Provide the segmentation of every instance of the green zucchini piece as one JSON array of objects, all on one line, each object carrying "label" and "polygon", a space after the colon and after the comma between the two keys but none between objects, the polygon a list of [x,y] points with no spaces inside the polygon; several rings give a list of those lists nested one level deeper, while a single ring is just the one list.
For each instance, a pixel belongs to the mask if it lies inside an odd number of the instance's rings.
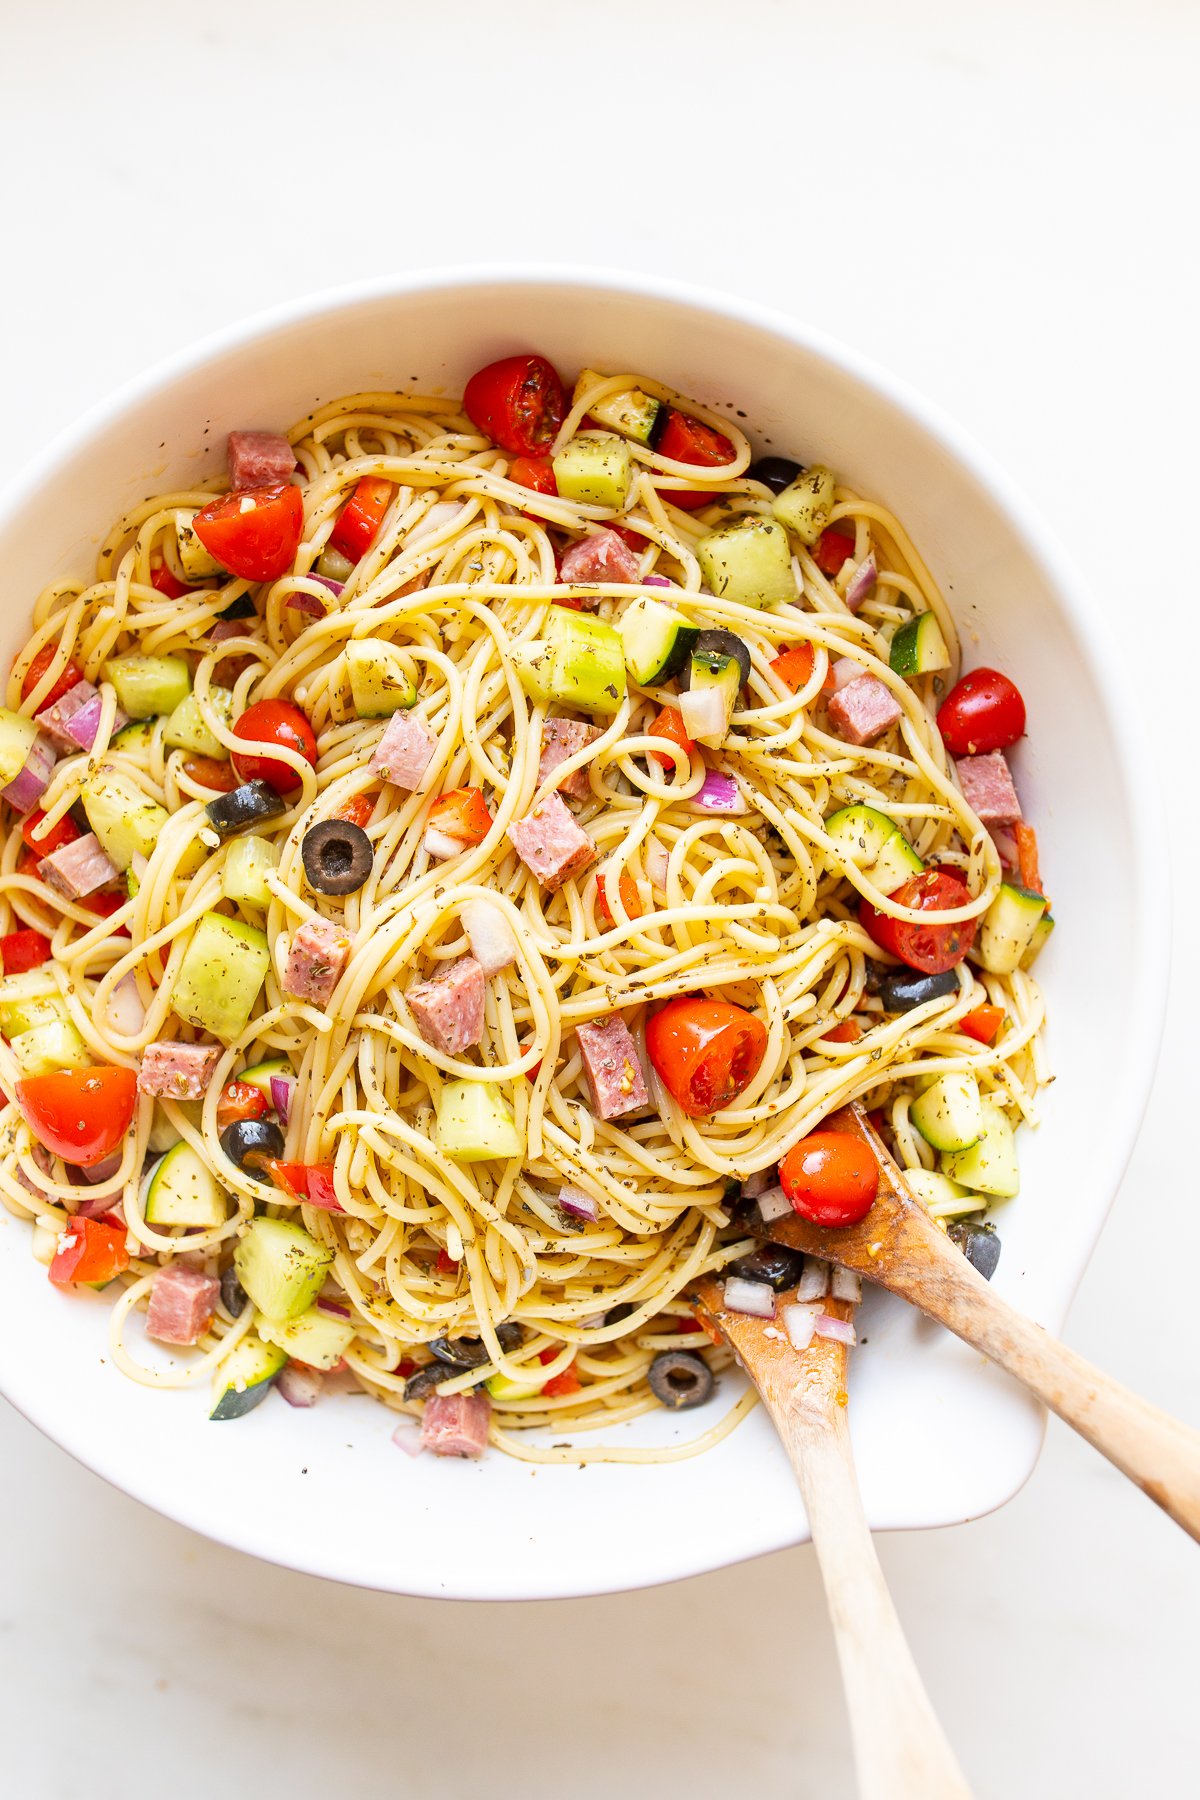
[{"label": "green zucchini piece", "polygon": [[776,520],[758,515],[748,515],[731,520],[699,540],[697,554],[705,581],[713,594],[747,606],[761,607],[796,599],[797,587],[791,564],[791,553],[786,532]]},{"label": "green zucchini piece", "polygon": [[1042,895],[1013,883],[1003,883],[983,918],[976,950],[977,960],[984,969],[993,974],[1007,974],[1017,969],[1032,946],[1038,927],[1046,912],[1048,903]]},{"label": "green zucchini piece", "polygon": [[180,965],[171,999],[173,1010],[182,1018],[227,1043],[244,1031],[271,962],[266,933],[240,920],[209,912],[200,918]]},{"label": "green zucchini piece", "polygon": [[175,525],[178,556],[183,573],[190,583],[203,583],[226,573],[224,567],[212,557],[195,532],[193,523],[198,509],[178,509],[175,514]]},{"label": "green zucchini piece", "polygon": [[312,1305],[333,1259],[333,1251],[317,1243],[303,1227],[290,1220],[256,1217],[250,1222],[234,1253],[234,1267],[245,1292],[267,1320],[281,1322],[296,1319]]},{"label": "green zucchini piece", "polygon": [[920,1170],[916,1171],[903,1170],[904,1180],[923,1203],[934,1218],[953,1218],[979,1212],[989,1204],[984,1197],[969,1190],[946,1175],[933,1171]]},{"label": "green zucchini piece", "polygon": [[169,817],[165,808],[148,798],[138,784],[110,764],[103,764],[82,783],[81,798],[88,821],[104,851],[119,870],[126,871],[136,855],[149,858]]},{"label": "green zucchini piece", "polygon": [[345,652],[353,705],[360,718],[384,717],[416,705],[419,698],[418,690],[397,648],[384,639],[350,639]]},{"label": "green zucchini piece", "polygon": [[[662,407],[661,402],[637,388],[614,392],[589,406],[588,413],[600,426],[643,444],[649,441]],[[572,401],[574,407],[586,390],[604,377],[594,370],[584,369],[576,380]]]},{"label": "green zucchini piece", "polygon": [[491,1397],[498,1402],[522,1400],[535,1397],[541,1393],[544,1382],[522,1382],[496,1373],[487,1379],[484,1385]]},{"label": "green zucchini piece", "polygon": [[95,1061],[80,1033],[66,1016],[51,1019],[19,1034],[11,1040],[10,1047],[24,1077],[28,1078],[65,1069],[87,1069]]},{"label": "green zucchini piece", "polygon": [[436,1116],[436,1141],[439,1148],[459,1161],[472,1162],[512,1157],[522,1153],[523,1145],[510,1107],[500,1091],[484,1082],[456,1081],[442,1085]]},{"label": "green zucchini piece", "polygon": [[632,601],[622,615],[617,628],[621,638],[626,664],[635,682],[642,686],[668,681],[682,669],[699,635],[699,628],[692,626],[673,608],[649,596],[641,595]]},{"label": "green zucchini piece", "polygon": [[7,709],[0,708],[0,786],[7,786],[21,772],[39,736],[39,729],[35,722]]},{"label": "green zucchini piece", "polygon": [[110,748],[124,753],[139,755],[144,753],[148,750],[155,723],[151,720],[135,720],[128,723],[115,733],[110,742]]},{"label": "green zucchini piece", "polygon": [[813,547],[826,527],[834,501],[835,477],[829,469],[819,465],[812,465],[803,471],[799,477],[774,498],[773,514],[787,529],[797,535],[806,546]]},{"label": "green zucchini piece", "polygon": [[525,691],[540,702],[555,702],[599,714],[616,714],[625,696],[627,685],[622,638],[613,626],[597,618],[562,607],[550,607],[543,640],[515,645],[510,656]]},{"label": "green zucchini piece", "polygon": [[908,678],[950,668],[951,658],[936,616],[931,612],[924,612],[908,620],[896,631],[890,646],[889,665],[894,672]]},{"label": "green zucchini piece", "polygon": [[983,1132],[982,1104],[977,1080],[972,1073],[945,1073],[933,1079],[927,1088],[910,1105],[909,1114],[918,1131],[934,1149],[945,1152],[963,1151],[979,1141]]},{"label": "green zucchini piece", "polygon": [[825,829],[846,856],[885,894],[889,894],[923,869],[924,864],[894,821],[883,812],[864,804],[856,804],[836,811],[825,822]]},{"label": "green zucchini piece", "polygon": [[228,843],[221,871],[222,894],[228,899],[266,909],[271,897],[265,876],[279,865],[280,846],[275,842],[250,834],[232,838]]},{"label": "green zucchini piece", "polygon": [[1020,1182],[1013,1129],[1004,1113],[990,1101],[984,1099],[981,1103],[983,1135],[973,1146],[962,1151],[943,1153],[940,1158],[941,1171],[951,1179],[978,1192],[1009,1199],[1018,1193]]},{"label": "green zucchini piece", "polygon": [[[164,729],[164,743],[167,748],[180,749],[219,760],[228,760],[230,752],[212,732],[206,723],[194,694],[189,692],[170,714]],[[211,686],[208,697],[211,708],[228,728],[233,721],[233,696],[231,691],[221,687]]]},{"label": "green zucchini piece", "polygon": [[266,1060],[242,1070],[236,1079],[256,1087],[273,1108],[274,1103],[270,1084],[272,1077],[295,1080],[294,1070],[286,1058],[277,1057]]},{"label": "green zucchini piece", "polygon": [[632,478],[633,464],[628,446],[620,437],[605,435],[588,435],[571,439],[553,459],[553,468],[559,495],[566,500],[612,508],[616,512],[624,511]]},{"label": "green zucchini piece", "polygon": [[315,1304],[293,1319],[285,1321],[260,1320],[259,1331],[263,1339],[285,1351],[289,1356],[313,1368],[328,1370],[337,1364],[355,1335],[356,1328],[353,1323],[322,1311]]},{"label": "green zucchini piece", "polygon": [[275,1345],[266,1344],[252,1332],[239,1341],[227,1357],[217,1366],[213,1381],[210,1420],[219,1421],[241,1417],[262,1402],[288,1359],[286,1353]]},{"label": "green zucchini piece", "polygon": [[143,720],[154,716],[173,713],[191,692],[191,675],[188,663],[183,657],[127,655],[107,660],[103,669],[104,676],[114,687],[120,707],[133,719]]},{"label": "green zucchini piece", "polygon": [[1051,913],[1045,912],[1037,923],[1030,946],[1022,958],[1020,965],[1021,969],[1026,971],[1032,968],[1055,927],[1055,921]]},{"label": "green zucchini piece", "polygon": [[184,1140],[170,1147],[145,1178],[143,1189],[143,1212],[147,1223],[158,1226],[174,1225],[209,1229],[224,1224],[228,1216],[227,1194],[202,1157]]}]

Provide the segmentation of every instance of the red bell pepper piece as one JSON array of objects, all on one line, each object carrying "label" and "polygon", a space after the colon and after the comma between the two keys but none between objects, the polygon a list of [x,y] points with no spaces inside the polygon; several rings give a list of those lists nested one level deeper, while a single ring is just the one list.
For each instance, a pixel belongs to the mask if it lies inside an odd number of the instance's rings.
[{"label": "red bell pepper piece", "polygon": [[82,835],[68,812],[47,834],[39,838],[33,837],[33,831],[45,820],[46,814],[42,809],[35,809],[24,817],[21,828],[22,839],[29,848],[35,852],[39,859],[49,856],[53,852],[77,840]]},{"label": "red bell pepper piece", "polygon": [[331,547],[353,562],[359,561],[373,543],[385,515],[397,491],[395,483],[380,477],[364,477],[356,485],[332,530],[329,541]]},{"label": "red bell pepper piece", "polygon": [[[618,884],[618,891],[621,903],[630,919],[642,917],[641,899],[636,883],[628,870],[622,870]],[[597,913],[602,923],[610,927],[617,922],[608,902],[604,876],[601,872],[597,877]]]},{"label": "red bell pepper piece", "polygon": [[[668,739],[690,755],[695,747],[694,741],[689,737],[684,724],[682,713],[676,708],[663,706],[647,728],[647,734]],[[660,757],[652,751],[648,755],[656,762],[667,763],[671,759]]]},{"label": "red bell pepper piece", "polygon": [[51,942],[43,933],[30,928],[24,928],[0,937],[0,958],[5,976],[26,972],[47,962],[51,955]]},{"label": "red bell pepper piece", "polygon": [[812,550],[813,559],[824,574],[832,578],[840,571],[843,565],[854,553],[856,539],[853,534],[847,534],[832,527],[823,533]]},{"label": "red bell pepper piece", "polygon": [[[21,695],[22,700],[28,699],[50,667],[59,650],[59,644],[51,642],[43,646],[34,657],[22,682]],[[47,695],[41,701],[39,711],[50,707],[80,681],[84,679],[84,671],[70,658]]]},{"label": "red bell pepper piece", "polygon": [[427,825],[467,846],[474,846],[484,840],[493,822],[481,789],[477,787],[464,787],[446,792],[433,802],[428,817]]},{"label": "red bell pepper piece", "polygon": [[959,1022],[959,1030],[977,1041],[990,1046],[995,1040],[1003,1024],[1005,1016],[1004,1008],[989,1004],[983,1004],[976,1008]]},{"label": "red bell pepper piece", "polygon": [[151,572],[151,585],[168,599],[178,599],[194,591],[190,586],[179,581],[174,575],[166,561],[155,564]]},{"label": "red bell pepper piece", "polygon": [[311,1165],[295,1162],[286,1162],[273,1158],[264,1160],[264,1164],[276,1182],[293,1200],[302,1201],[324,1210],[339,1212],[345,1211],[337,1199],[334,1185],[334,1168],[332,1164]]}]

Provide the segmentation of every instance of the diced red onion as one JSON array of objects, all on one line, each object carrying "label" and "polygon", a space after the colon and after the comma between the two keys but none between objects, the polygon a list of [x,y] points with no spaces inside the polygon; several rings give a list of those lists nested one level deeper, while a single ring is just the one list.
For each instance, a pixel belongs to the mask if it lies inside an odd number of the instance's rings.
[{"label": "diced red onion", "polygon": [[446,860],[461,853],[465,846],[461,841],[434,827],[427,826],[423,835],[423,847],[428,856],[437,860]]},{"label": "diced red onion", "polygon": [[793,1348],[802,1352],[808,1348],[815,1332],[817,1319],[822,1310],[819,1302],[806,1304],[789,1304],[782,1309],[780,1318]]},{"label": "diced red onion", "polygon": [[323,1373],[289,1361],[280,1372],[276,1384],[281,1395],[289,1405],[299,1408],[308,1408],[314,1406],[323,1388]]},{"label": "diced red onion", "polygon": [[644,847],[644,861],[647,873],[653,885],[661,889],[666,889],[669,873],[669,853],[664,845],[657,839],[648,839]]},{"label": "diced red onion", "polygon": [[405,536],[403,544],[406,551],[425,539],[434,535],[452,520],[457,519],[467,506],[467,501],[445,501],[435,503],[415,526]]},{"label": "diced red onion", "polygon": [[583,1190],[571,1185],[563,1185],[559,1191],[557,1204],[560,1209],[571,1216],[594,1222],[598,1220],[599,1214],[595,1200]]},{"label": "diced red onion", "polygon": [[606,1322],[606,1313],[602,1311],[588,1316],[576,1322],[579,1330],[584,1330],[600,1329]]},{"label": "diced red onion", "polygon": [[[326,614],[326,607],[318,597],[302,592],[296,592],[288,596],[285,607],[315,618],[324,618]],[[323,579],[317,576],[312,579]]]},{"label": "diced red onion", "polygon": [[1009,827],[996,825],[988,829],[1000,859],[1002,868],[1006,873],[1019,868],[1019,853],[1015,835]]},{"label": "diced red onion", "polygon": [[848,657],[839,657],[831,663],[830,680],[832,691],[838,691],[868,673],[863,665]]},{"label": "diced red onion", "polygon": [[342,1303],[319,1295],[315,1305],[319,1310],[330,1315],[347,1321],[351,1319],[352,1315],[350,1308]]},{"label": "diced red onion", "polygon": [[641,585],[663,588],[674,588],[677,584],[665,577],[651,574],[641,578]]},{"label": "diced red onion", "polygon": [[132,1037],[137,1035],[144,1027],[146,1010],[139,993],[135,974],[131,971],[118,982],[109,997],[107,1009],[107,1020],[110,1027],[125,1036]]},{"label": "diced red onion", "polygon": [[741,1193],[748,1198],[756,1198],[765,1193],[776,1184],[774,1168],[767,1168],[750,1174],[741,1182]]},{"label": "diced red onion", "polygon": [[23,813],[31,810],[38,805],[48,785],[57,759],[54,747],[48,738],[38,735],[21,770],[2,790],[2,797],[17,811]]},{"label": "diced red onion", "polygon": [[485,976],[492,976],[511,966],[516,961],[516,941],[507,917],[497,904],[482,898],[472,898],[462,905],[460,917],[470,942],[471,954],[482,969]]},{"label": "diced red onion", "polygon": [[121,1204],[124,1188],[119,1186],[115,1188],[110,1187],[92,1195],[85,1201],[76,1206],[74,1215],[92,1219],[102,1218],[111,1213],[118,1215],[119,1222],[123,1226],[126,1222]]},{"label": "diced red onion", "polygon": [[725,698],[718,688],[685,689],[679,696],[679,708],[687,735],[694,740],[721,742],[727,731]]},{"label": "diced red onion", "polygon": [[331,577],[311,572],[308,578],[321,584],[336,598],[340,598],[344,592],[345,584]]},{"label": "diced red onion", "polygon": [[819,1337],[837,1341],[852,1347],[856,1342],[855,1327],[851,1321],[840,1319],[823,1313],[816,1319],[815,1334]]},{"label": "diced red onion", "polygon": [[422,1453],[423,1447],[421,1421],[406,1414],[401,1418],[392,1435],[391,1441],[409,1457],[413,1458]]},{"label": "diced red onion", "polygon": [[863,561],[848,584],[844,597],[845,603],[852,612],[857,611],[876,583],[878,571],[875,557],[873,551]]},{"label": "diced red onion", "polygon": [[270,1079],[271,1103],[283,1125],[287,1125],[294,1083],[288,1078],[272,1075]]},{"label": "diced red onion", "polygon": [[[98,693],[85,702],[70,718],[65,720],[62,728],[65,735],[81,749],[89,751],[93,748],[99,727],[103,706],[103,697]],[[117,728],[114,722],[114,733]]]},{"label": "diced red onion", "polygon": [[809,1256],[805,1260],[801,1278],[797,1288],[797,1301],[807,1301],[823,1298],[828,1291],[830,1265],[824,1260]]},{"label": "diced red onion", "polygon": [[[82,1181],[92,1186],[98,1186],[111,1180],[121,1166],[124,1155],[119,1151],[113,1153],[87,1168],[79,1168],[77,1172]],[[75,1165],[68,1165],[74,1182],[76,1173]]]},{"label": "diced red onion", "polygon": [[709,768],[701,789],[692,798],[692,804],[714,814],[737,816],[746,813],[749,808],[733,776],[722,770]]},{"label": "diced red onion", "polygon": [[768,1283],[731,1276],[724,1281],[724,1306],[728,1310],[765,1318],[773,1318],[776,1310],[775,1292]]},{"label": "diced red onion", "polygon": [[834,1265],[832,1269],[831,1286],[830,1290],[833,1298],[854,1303],[861,1301],[862,1295],[862,1279],[856,1272]]},{"label": "diced red onion", "polygon": [[791,1202],[780,1185],[769,1188],[757,1198],[758,1211],[764,1222],[769,1223],[785,1215],[792,1210]]}]

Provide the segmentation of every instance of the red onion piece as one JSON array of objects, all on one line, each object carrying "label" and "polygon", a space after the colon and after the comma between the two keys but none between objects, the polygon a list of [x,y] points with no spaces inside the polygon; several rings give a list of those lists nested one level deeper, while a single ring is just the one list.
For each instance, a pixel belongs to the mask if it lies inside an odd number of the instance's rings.
[{"label": "red onion piece", "polygon": [[351,1309],[342,1303],[319,1295],[315,1305],[320,1311],[347,1321],[352,1317]]},{"label": "red onion piece", "polygon": [[564,1185],[560,1188],[557,1204],[560,1209],[571,1216],[593,1222],[598,1221],[599,1213],[595,1200],[588,1194],[576,1186]]},{"label": "red onion piece", "polygon": [[828,1263],[824,1260],[809,1256],[805,1258],[802,1274],[797,1289],[797,1301],[809,1301],[823,1298],[828,1291],[830,1268]]},{"label": "red onion piece", "polygon": [[74,1165],[67,1165],[73,1182],[81,1181],[92,1186],[98,1186],[109,1181],[118,1172],[123,1160],[123,1154],[119,1151],[113,1153],[87,1168],[78,1168]]},{"label": "red onion piece", "polygon": [[290,1406],[301,1408],[308,1408],[314,1405],[319,1397],[323,1386],[323,1373],[289,1361],[280,1372],[276,1384],[281,1395]]},{"label": "red onion piece", "polygon": [[856,1272],[835,1265],[832,1269],[831,1292],[833,1298],[854,1303],[860,1302],[862,1298],[862,1279]]},{"label": "red onion piece", "polygon": [[123,1186],[100,1191],[75,1207],[75,1216],[96,1219],[106,1217],[110,1214],[115,1214],[120,1224],[126,1225],[122,1204]]},{"label": "red onion piece", "polygon": [[500,907],[486,899],[476,898],[463,902],[460,917],[470,943],[471,953],[488,978],[515,964],[517,954],[515,937],[507,917]]},{"label": "red onion piece", "polygon": [[310,572],[309,579],[317,582],[324,587],[336,598],[340,598],[344,592],[345,584],[330,577]]},{"label": "red onion piece", "polygon": [[793,1348],[802,1352],[808,1348],[814,1334],[817,1320],[821,1313],[819,1302],[808,1304],[790,1304],[781,1309],[781,1321]]},{"label": "red onion piece", "polygon": [[289,1078],[272,1075],[270,1079],[270,1085],[272,1106],[283,1124],[287,1126],[294,1083]]},{"label": "red onion piece", "polygon": [[446,860],[461,853],[465,847],[463,843],[450,835],[431,826],[427,826],[422,838],[422,845],[427,855],[436,860]]},{"label": "red onion piece", "polygon": [[773,1186],[759,1196],[757,1202],[760,1215],[764,1222],[768,1223],[784,1216],[792,1210],[791,1203],[781,1186]]},{"label": "red onion piece", "polygon": [[644,861],[647,873],[655,888],[666,889],[669,875],[669,853],[664,845],[658,840],[654,838],[647,840],[644,849]]},{"label": "red onion piece", "polygon": [[749,809],[733,776],[722,770],[709,768],[701,789],[692,798],[691,803],[711,813],[731,816],[745,814]]},{"label": "red onion piece", "polygon": [[145,1022],[145,1008],[138,990],[136,976],[130,971],[114,988],[109,998],[107,1009],[107,1020],[110,1027],[123,1035],[131,1037],[140,1032]]},{"label": "red onion piece", "polygon": [[723,740],[727,729],[725,701],[721,693],[715,688],[688,688],[679,695],[679,707],[687,737],[707,743],[716,744]]},{"label": "red onion piece", "polygon": [[816,1319],[815,1334],[820,1337],[837,1341],[850,1346],[856,1344],[856,1334],[853,1322],[839,1319],[823,1313]]},{"label": "red onion piece", "polygon": [[876,583],[878,572],[875,557],[873,551],[863,561],[848,584],[844,597],[845,603],[852,612],[857,611]]},{"label": "red onion piece", "polygon": [[673,588],[677,584],[668,578],[651,574],[641,578],[641,585],[665,588]]},{"label": "red onion piece", "polygon": [[[90,699],[64,723],[63,730],[73,743],[83,750],[90,751],[94,746],[99,727],[103,704],[103,697],[99,694]],[[129,720],[118,708],[114,714],[112,732],[114,736]]]},{"label": "red onion piece", "polygon": [[391,1442],[411,1458],[421,1454],[423,1447],[421,1422],[416,1418],[406,1415],[401,1418],[392,1435]]},{"label": "red onion piece", "polygon": [[57,759],[54,747],[47,737],[38,735],[24,765],[17,775],[2,791],[2,797],[17,811],[23,813],[31,810],[38,805],[47,787]]},{"label": "red onion piece", "polygon": [[996,825],[988,829],[999,856],[1003,872],[1007,874],[1019,868],[1019,853],[1015,836],[1009,827]]},{"label": "red onion piece", "polygon": [[327,612],[323,603],[318,597],[298,592],[290,595],[285,604],[287,609],[295,610],[315,618],[323,618]]},{"label": "red onion piece", "polygon": [[863,665],[848,657],[839,657],[831,663],[830,676],[832,691],[838,691],[868,673]]},{"label": "red onion piece", "polygon": [[775,1293],[768,1283],[731,1276],[724,1281],[724,1304],[727,1310],[765,1318],[773,1318],[776,1310]]}]

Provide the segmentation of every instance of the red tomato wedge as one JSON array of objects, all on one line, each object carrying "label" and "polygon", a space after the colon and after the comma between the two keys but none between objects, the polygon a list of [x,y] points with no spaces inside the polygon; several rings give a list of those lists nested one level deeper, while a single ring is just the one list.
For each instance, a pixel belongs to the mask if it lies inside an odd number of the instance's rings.
[{"label": "red tomato wedge", "polygon": [[233,1079],[224,1089],[217,1105],[217,1127],[222,1130],[234,1122],[261,1118],[269,1111],[266,1097],[259,1088],[252,1083]]},{"label": "red tomato wedge", "polygon": [[779,1182],[797,1214],[821,1226],[843,1227],[859,1223],[868,1213],[878,1193],[879,1171],[871,1150],[856,1134],[820,1129],[803,1138],[786,1153],[779,1166]]},{"label": "red tomato wedge", "polygon": [[846,561],[853,555],[856,541],[854,534],[848,534],[831,527],[821,535],[812,551],[813,559],[821,571],[831,578],[837,575]]},{"label": "red tomato wedge", "polygon": [[427,822],[429,826],[468,847],[476,845],[484,840],[493,822],[481,789],[477,787],[465,787],[447,792],[434,801],[430,809]]},{"label": "red tomato wedge", "polygon": [[996,670],[979,668],[963,676],[949,692],[938,711],[937,721],[944,743],[954,757],[987,753],[1008,748],[1024,734],[1026,727],[1026,707],[1019,690],[1009,678]]},{"label": "red tomato wedge", "polygon": [[693,1117],[706,1116],[728,1105],[750,1084],[762,1061],[768,1038],[766,1025],[757,1016],[731,1003],[700,998],[682,997],[669,1002],[649,1019],[646,1026],[646,1051],[657,1074],[683,1111]]},{"label": "red tomato wedge", "polygon": [[[690,756],[695,748],[695,743],[687,734],[682,714],[679,710],[668,706],[663,706],[647,728],[647,735],[665,738],[675,744]],[[649,752],[650,758],[661,764],[672,766],[671,759]]]},{"label": "red tomato wedge", "polygon": [[15,1091],[18,1107],[34,1135],[52,1153],[85,1168],[104,1159],[117,1147],[132,1122],[137,1096],[135,1072],[122,1067],[100,1066],[86,1070],[54,1072],[17,1081]]},{"label": "red tomato wedge", "polygon": [[65,814],[51,830],[43,836],[35,838],[33,833],[46,817],[45,812],[39,809],[25,815],[21,828],[21,835],[25,843],[40,859],[50,855],[54,851],[79,839],[81,833],[69,814]]},{"label": "red tomato wedge", "polygon": [[438,1273],[456,1274],[460,1265],[458,1260],[451,1258],[443,1246],[439,1249],[435,1268]]},{"label": "red tomato wedge", "polygon": [[344,1208],[337,1199],[334,1184],[334,1168],[332,1164],[309,1165],[270,1158],[264,1160],[264,1165],[278,1185],[293,1199],[330,1211],[343,1212]]},{"label": "red tomato wedge", "polygon": [[960,1020],[958,1029],[963,1033],[984,1044],[990,1046],[995,1040],[1003,1024],[1005,1012],[1002,1007],[989,1004],[982,1004]]},{"label": "red tomato wedge", "polygon": [[[238,738],[264,746],[276,745],[296,751],[314,766],[317,759],[316,740],[307,716],[291,702],[272,698],[255,702],[234,722],[233,731]],[[240,751],[232,755],[233,766],[241,782],[263,779],[281,795],[300,789],[302,779],[291,767],[264,754]]]},{"label": "red tomato wedge", "polygon": [[[671,408],[655,445],[657,453],[676,462],[706,466],[728,465],[735,457],[735,447],[730,439],[698,419]],[[683,510],[698,510],[719,497],[716,493],[658,489],[658,493],[666,502]]]},{"label": "red tomato wedge", "polygon": [[[48,671],[59,650],[58,643],[47,643],[36,653],[22,682],[21,695],[22,701],[27,699]],[[84,677],[83,670],[72,660],[68,659],[64,669],[40,703],[39,710],[45,710],[61,698]]]},{"label": "red tomato wedge", "polygon": [[186,757],[182,764],[183,772],[201,786],[217,792],[230,792],[238,783],[238,777],[229,762],[202,756]]},{"label": "red tomato wedge", "polygon": [[506,451],[523,456],[536,456],[553,442],[567,410],[562,383],[554,366],[541,356],[528,354],[508,357],[483,367],[470,378],[464,392],[464,410],[477,429]]},{"label": "red tomato wedge", "polygon": [[23,928],[0,937],[0,961],[5,975],[23,973],[40,966],[51,958],[51,942],[43,933],[31,928]]},{"label": "red tomato wedge", "polygon": [[383,478],[365,477],[357,483],[334,526],[328,543],[351,562],[358,562],[373,543],[385,515],[397,491],[396,484]]},{"label": "red tomato wedge", "polygon": [[[911,967],[930,974],[948,971],[961,963],[973,946],[978,928],[977,918],[939,924],[933,919],[917,924],[895,919],[862,900],[859,909],[860,922],[875,942]],[[967,905],[972,897],[962,878],[949,870],[927,869],[887,896],[899,905],[933,914]]]},{"label": "red tomato wedge", "polygon": [[75,1216],[60,1236],[60,1245],[49,1267],[49,1279],[57,1286],[104,1284],[129,1266],[125,1228],[102,1220]]},{"label": "red tomato wedge", "polygon": [[274,581],[292,569],[301,538],[304,519],[303,495],[298,487],[287,483],[273,486],[232,492],[211,502],[195,515],[194,528],[197,536],[215,560],[235,576],[254,582]]},{"label": "red tomato wedge", "polygon": [[557,496],[558,490],[551,459],[547,456],[517,457],[509,467],[508,478],[516,484],[535,492],[550,496]]},{"label": "red tomato wedge", "polygon": [[181,598],[193,591],[191,587],[181,582],[175,577],[167,563],[163,561],[154,565],[151,572],[151,583],[155,589],[169,599]]},{"label": "red tomato wedge", "polygon": [[[619,897],[626,914],[631,919],[641,918],[642,914],[640,894],[635,880],[627,870],[622,870],[617,884]],[[602,923],[610,927],[616,923],[615,917],[609,905],[604,874],[600,873],[596,877],[597,893],[597,914]]]}]

